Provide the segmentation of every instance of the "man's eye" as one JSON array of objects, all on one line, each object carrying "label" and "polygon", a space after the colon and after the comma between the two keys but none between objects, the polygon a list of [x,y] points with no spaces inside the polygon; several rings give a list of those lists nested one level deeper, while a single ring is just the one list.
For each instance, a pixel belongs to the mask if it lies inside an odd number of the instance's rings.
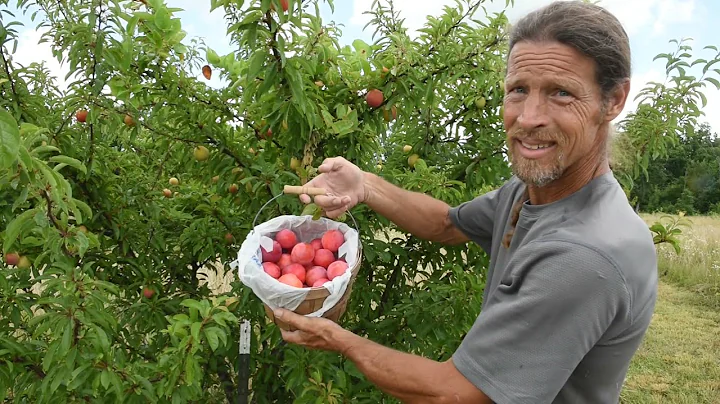
[{"label": "man's eye", "polygon": [[568,91],[562,90],[558,90],[558,95],[563,96],[563,97],[566,96],[570,96],[570,93]]}]

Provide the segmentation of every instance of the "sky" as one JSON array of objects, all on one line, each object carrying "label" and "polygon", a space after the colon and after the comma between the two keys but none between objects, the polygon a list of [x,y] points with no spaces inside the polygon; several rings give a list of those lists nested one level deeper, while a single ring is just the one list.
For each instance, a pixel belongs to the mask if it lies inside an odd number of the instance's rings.
[{"label": "sky", "polygon": [[[720,46],[720,25],[715,21],[720,14],[720,0],[599,0],[599,4],[615,14],[624,26],[630,38],[633,61],[633,72],[630,97],[622,114],[616,121],[638,106],[632,99],[647,81],[663,81],[665,77],[665,66],[662,60],[653,61],[653,57],[659,53],[674,51],[675,44],[668,43],[671,39],[691,38],[695,57],[712,57],[710,50],[703,53],[702,48],[707,45]],[[194,37],[202,37],[206,44],[222,55],[233,51],[226,34],[226,24],[223,18],[224,10],[218,9],[210,13],[210,0],[165,0],[168,6],[184,9],[176,14],[181,18],[184,30],[188,33],[185,42]],[[364,28],[370,17],[364,13],[372,8],[375,0],[334,0],[334,11],[322,0],[321,15],[325,22],[334,21],[342,27],[341,44],[351,44],[356,38],[372,43],[372,27]],[[30,17],[17,15],[26,25],[20,28],[21,39],[15,59],[23,64],[46,59],[48,68],[61,79],[67,71],[67,66],[60,66],[52,56],[48,44],[38,44],[41,34],[35,30],[36,23],[30,21]],[[399,12],[411,34],[424,25],[427,15],[440,15],[445,6],[455,6],[455,0],[394,0],[395,10]],[[505,9],[511,23],[536,8],[549,4],[552,0],[515,0],[514,6],[506,7],[505,0],[486,0],[484,6],[489,14]],[[709,102],[703,110],[707,115],[700,120],[709,123],[715,132],[720,133],[720,91],[710,84],[704,91]],[[209,84],[213,86],[225,85],[214,77]]]}]

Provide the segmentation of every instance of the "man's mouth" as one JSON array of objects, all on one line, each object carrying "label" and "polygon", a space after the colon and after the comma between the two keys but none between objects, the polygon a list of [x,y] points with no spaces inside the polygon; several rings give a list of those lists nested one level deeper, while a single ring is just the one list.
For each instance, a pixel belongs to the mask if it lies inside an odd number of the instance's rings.
[{"label": "man's mouth", "polygon": [[542,149],[550,147],[555,144],[550,142],[546,143],[531,143],[524,141],[520,141],[521,144],[526,148],[533,150]]},{"label": "man's mouth", "polygon": [[556,142],[544,140],[527,139],[521,140],[516,138],[516,142],[518,145],[518,151],[521,156],[527,159],[538,159],[545,156],[558,145]]}]

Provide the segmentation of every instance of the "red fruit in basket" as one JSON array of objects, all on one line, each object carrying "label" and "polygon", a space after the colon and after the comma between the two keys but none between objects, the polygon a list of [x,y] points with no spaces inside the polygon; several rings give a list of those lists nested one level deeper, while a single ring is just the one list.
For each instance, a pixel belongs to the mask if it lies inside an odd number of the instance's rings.
[{"label": "red fruit in basket", "polygon": [[291,258],[293,262],[298,263],[303,265],[312,263],[315,255],[315,251],[312,246],[308,243],[297,243],[292,249],[291,254]]},{"label": "red fruit in basket", "polygon": [[282,255],[283,254],[281,244],[277,241],[273,241],[272,251],[268,251],[261,247],[262,259],[263,262],[278,262]]},{"label": "red fruit in basket", "polygon": [[315,238],[317,239],[313,239],[310,244],[312,245],[315,251],[316,251],[323,248],[321,238]]},{"label": "red fruit in basket", "polygon": [[306,279],[306,271],[303,265],[297,263],[293,263],[282,269],[282,274],[284,275],[288,274],[292,274],[296,276],[303,284]]},{"label": "red fruit in basket", "polygon": [[327,269],[328,280],[332,280],[337,277],[343,275],[346,271],[348,267],[347,263],[342,261],[335,261],[329,265]]},{"label": "red fruit in basket", "polygon": [[329,250],[325,248],[315,251],[315,256],[313,261],[315,265],[317,265],[326,268],[333,262],[335,261],[335,255]]},{"label": "red fruit in basket", "polygon": [[325,268],[321,266],[313,266],[307,271],[306,276],[305,283],[310,286],[314,285],[315,282],[319,279],[327,278],[327,272]]},{"label": "red fruit in basket", "polygon": [[322,244],[323,248],[327,249],[334,253],[336,253],[340,247],[344,242],[344,237],[343,233],[338,230],[332,229],[324,233],[321,239]]},{"label": "red fruit in basket", "polygon": [[312,284],[312,287],[319,287],[323,286],[326,282],[329,282],[329,279],[325,278],[321,278],[317,280]]},{"label": "red fruit in basket", "polygon": [[278,265],[272,262],[263,262],[262,266],[265,272],[272,277],[276,279],[278,279],[281,275],[282,274],[281,269]]},{"label": "red fruit in basket", "polygon": [[277,262],[278,266],[282,269],[283,269],[293,263],[292,259],[290,255],[291,254],[283,253],[280,258]]},{"label": "red fruit in basket", "polygon": [[292,230],[286,229],[282,229],[277,233],[275,238],[280,244],[283,249],[290,250],[296,245],[298,241],[297,236]]},{"label": "red fruit in basket", "polygon": [[295,287],[299,288],[303,288],[303,282],[295,275],[291,273],[289,273],[281,276],[278,280],[279,282]]}]

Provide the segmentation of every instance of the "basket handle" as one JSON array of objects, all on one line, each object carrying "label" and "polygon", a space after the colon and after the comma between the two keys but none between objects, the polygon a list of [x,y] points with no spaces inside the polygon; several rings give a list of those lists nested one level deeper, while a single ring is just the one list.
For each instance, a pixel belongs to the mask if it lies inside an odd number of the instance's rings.
[{"label": "basket handle", "polygon": [[283,192],[286,194],[294,194],[299,195],[303,194],[312,195],[323,195],[328,192],[323,188],[303,186],[299,186],[285,185]]},{"label": "basket handle", "polygon": [[[327,192],[325,188],[302,186],[285,185],[282,192],[272,198],[263,205],[258,211],[253,221],[252,229],[254,230],[256,226],[257,220],[260,214],[265,207],[276,199],[285,194],[294,194],[299,195],[303,194],[312,195],[325,195]],[[346,212],[352,220],[355,226],[355,230],[359,232],[359,228],[356,221],[354,217],[349,210]]]}]

